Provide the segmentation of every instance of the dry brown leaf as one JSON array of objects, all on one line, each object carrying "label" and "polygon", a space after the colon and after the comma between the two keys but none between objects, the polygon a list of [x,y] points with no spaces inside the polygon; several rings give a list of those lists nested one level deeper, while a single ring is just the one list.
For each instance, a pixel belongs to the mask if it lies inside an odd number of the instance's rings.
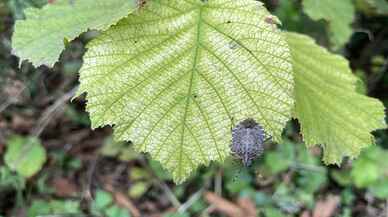
[{"label": "dry brown leaf", "polygon": [[250,199],[246,197],[242,198],[239,198],[237,202],[238,205],[242,208],[244,213],[244,217],[256,217],[257,211],[256,207],[253,201]]},{"label": "dry brown leaf", "polygon": [[336,195],[330,195],[324,200],[322,200],[318,201],[313,212],[313,217],[332,217],[340,201],[340,197]]},{"label": "dry brown leaf", "polygon": [[34,125],[35,124],[35,120],[33,118],[16,114],[12,116],[11,127],[10,125],[11,129],[12,129],[20,133],[21,132],[29,132]]},{"label": "dry brown leaf", "polygon": [[311,217],[311,215],[309,211],[303,211],[301,215],[299,216],[302,217]]},{"label": "dry brown leaf", "polygon": [[205,198],[208,203],[214,205],[216,210],[223,213],[228,216],[231,217],[239,217],[244,216],[244,213],[242,209],[238,206],[231,202],[219,196],[214,193],[210,192],[206,192],[204,195]]},{"label": "dry brown leaf", "polygon": [[140,212],[128,197],[124,194],[120,192],[113,192],[114,196],[115,199],[118,205],[120,206],[128,209],[134,217],[141,217],[141,213]]},{"label": "dry brown leaf", "polygon": [[55,194],[60,197],[70,197],[75,195],[78,191],[78,189],[76,185],[72,182],[65,178],[59,177],[54,179],[53,180],[51,183],[55,190]]}]

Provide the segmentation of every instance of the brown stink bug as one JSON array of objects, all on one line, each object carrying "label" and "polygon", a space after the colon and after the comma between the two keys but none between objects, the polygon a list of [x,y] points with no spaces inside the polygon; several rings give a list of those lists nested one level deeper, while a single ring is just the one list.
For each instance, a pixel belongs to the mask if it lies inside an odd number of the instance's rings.
[{"label": "brown stink bug", "polygon": [[264,151],[264,143],[271,138],[265,139],[265,132],[262,126],[253,119],[249,118],[240,123],[232,129],[232,140],[231,149],[232,153],[242,160],[243,166],[250,166],[255,158],[261,155]]}]

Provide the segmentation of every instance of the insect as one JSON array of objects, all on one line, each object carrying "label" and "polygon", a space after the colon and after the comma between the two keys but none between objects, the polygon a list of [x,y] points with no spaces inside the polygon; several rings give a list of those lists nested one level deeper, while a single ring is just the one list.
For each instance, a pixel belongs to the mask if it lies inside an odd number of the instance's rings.
[{"label": "insect", "polygon": [[254,119],[250,118],[244,120],[232,129],[232,138],[231,149],[232,153],[236,155],[240,159],[242,160],[243,165],[247,167],[251,165],[253,160],[264,152],[264,143],[271,138],[265,139],[265,132],[262,126],[257,123]]},{"label": "insect", "polygon": [[273,28],[272,26],[273,30],[276,30],[277,26],[280,25],[281,25],[281,23],[277,17],[273,16],[267,16],[266,18],[265,16],[264,22],[273,26]]},{"label": "insect", "polygon": [[271,15],[267,16],[266,16],[264,20],[266,23],[275,25],[279,25],[281,24],[280,20],[276,17]]},{"label": "insect", "polygon": [[137,0],[138,9],[139,8],[143,8],[147,2],[146,0]]}]

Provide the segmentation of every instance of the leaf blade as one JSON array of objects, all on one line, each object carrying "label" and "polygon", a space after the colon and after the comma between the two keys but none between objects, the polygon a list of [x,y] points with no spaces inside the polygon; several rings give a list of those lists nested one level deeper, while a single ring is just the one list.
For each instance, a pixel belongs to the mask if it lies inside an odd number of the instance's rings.
[{"label": "leaf blade", "polygon": [[294,33],[287,33],[287,39],[289,43],[293,60],[295,83],[295,92],[296,98],[295,115],[300,122],[305,142],[309,146],[317,144],[322,144],[324,151],[323,161],[328,164],[340,164],[344,156],[357,157],[362,149],[374,143],[374,137],[369,133],[377,129],[386,128],[384,107],[380,101],[357,93],[356,89],[357,77],[353,75],[346,60],[340,56],[331,54],[326,50],[320,47],[309,37]]},{"label": "leaf blade", "polygon": [[15,31],[12,40],[13,53],[23,59],[29,59],[35,65],[40,65],[44,64],[51,66],[57,61],[64,47],[64,40],[70,41],[89,29],[104,30],[122,18],[126,16],[135,9],[136,5],[135,0],[113,0],[109,1],[97,0],[89,0],[75,1],[72,3],[68,0],[58,0],[53,3],[47,5],[41,9],[33,8],[29,8],[25,10],[26,20],[18,20],[15,25]]},{"label": "leaf blade", "polygon": [[345,44],[353,33],[351,25],[355,18],[355,7],[351,0],[331,1],[333,0],[303,0],[303,4],[304,10],[308,16],[309,16],[314,20],[320,20],[322,19],[328,22],[330,35],[330,40],[334,48],[339,48]]},{"label": "leaf blade", "polygon": [[282,128],[290,117],[293,106],[293,82],[288,47],[280,31],[273,25],[264,21],[269,14],[260,2],[249,0],[232,1],[220,0],[208,2],[174,0],[176,1],[148,1],[145,9],[131,15],[90,43],[88,51],[85,56],[85,63],[80,73],[81,86],[78,93],[87,92],[87,109],[90,114],[93,127],[108,125],[114,125],[116,140],[132,140],[137,150],[150,153],[153,158],[161,161],[164,167],[171,171],[175,181],[181,182],[198,166],[214,160],[221,161],[229,155],[232,121],[240,121],[249,117],[255,118],[275,140],[280,140]]},{"label": "leaf blade", "polygon": [[46,152],[37,138],[31,137],[26,137],[26,138],[19,136],[12,136],[7,142],[7,150],[5,154],[4,158],[6,165],[24,177],[30,177],[37,173],[41,169],[43,165],[46,160]]}]

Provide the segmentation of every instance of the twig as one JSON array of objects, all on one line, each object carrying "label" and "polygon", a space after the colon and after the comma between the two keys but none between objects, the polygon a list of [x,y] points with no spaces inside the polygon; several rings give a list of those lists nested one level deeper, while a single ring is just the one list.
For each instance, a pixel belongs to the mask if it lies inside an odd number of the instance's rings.
[{"label": "twig", "polygon": [[39,137],[40,135],[50,122],[51,118],[57,114],[59,110],[63,112],[64,107],[62,106],[73,97],[78,89],[78,86],[76,86],[57,100],[55,103],[46,109],[41,117],[38,121],[36,126],[32,131],[32,135],[36,137]]},{"label": "twig", "polygon": [[167,184],[162,181],[161,182],[158,178],[157,181],[157,183],[162,189],[164,191],[166,195],[167,196],[174,207],[180,209],[178,208],[182,206],[180,202],[176,197],[172,191],[168,186]]},{"label": "twig", "polygon": [[154,182],[162,189],[173,206],[177,209],[182,206],[180,202],[176,197],[172,191],[167,184],[158,178],[153,171],[148,165],[143,155],[139,159],[141,165],[151,174],[155,181]]},{"label": "twig", "polygon": [[15,95],[17,96],[9,97],[1,104],[0,105],[0,113],[7,109],[8,107],[14,103],[15,103],[15,98],[19,97],[24,91],[26,88],[24,85],[21,90]]},{"label": "twig", "polygon": [[217,210],[231,217],[239,217],[244,216],[244,209],[243,211],[240,207],[233,203],[219,196],[214,193],[210,192],[206,192],[204,196],[208,203],[213,204]]},{"label": "twig", "polygon": [[[221,170],[219,170],[216,175],[214,179],[214,186],[215,190],[214,190],[216,195],[221,197],[222,193],[222,174]],[[200,217],[205,216],[211,212],[215,209],[217,208],[214,204],[210,204],[201,214]]]},{"label": "twig", "polygon": [[200,199],[204,191],[209,188],[211,181],[208,177],[205,182],[204,180],[204,184],[202,188],[192,195],[190,197],[187,201],[178,208],[178,212],[181,213],[183,213],[188,209],[197,201]]},{"label": "twig", "polygon": [[0,105],[0,113],[1,113],[11,105],[13,104],[12,100],[10,98],[8,99],[4,102],[1,104]]},{"label": "twig", "polygon": [[116,202],[123,207],[127,208],[131,213],[134,217],[140,217],[141,215],[140,211],[139,211],[133,203],[126,195],[121,192],[112,192],[114,195]]},{"label": "twig", "polygon": [[385,212],[386,217],[388,217],[388,199],[386,199],[385,210],[386,214]]},{"label": "twig", "polygon": [[84,197],[88,199],[93,198],[91,193],[92,189],[92,184],[93,176],[98,160],[98,155],[91,163],[91,165],[88,171],[87,176],[87,182],[86,191],[84,193]]},{"label": "twig", "polygon": [[215,178],[215,192],[218,196],[222,196],[222,171],[220,170],[218,170],[216,175]]},{"label": "twig", "polygon": [[183,204],[178,208],[178,212],[181,213],[183,213],[189,208],[197,201],[198,201],[202,194],[204,190],[204,188],[201,188],[200,190],[195,193]]}]

